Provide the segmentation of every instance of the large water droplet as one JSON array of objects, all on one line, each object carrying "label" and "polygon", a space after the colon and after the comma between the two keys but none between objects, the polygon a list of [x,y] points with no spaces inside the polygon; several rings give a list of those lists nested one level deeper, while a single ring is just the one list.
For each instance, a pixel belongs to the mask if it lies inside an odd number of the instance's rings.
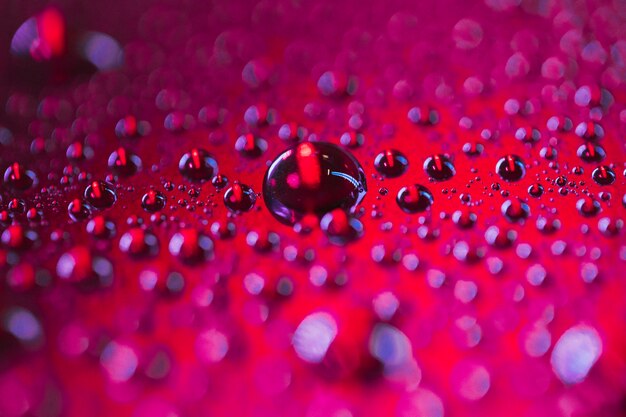
[{"label": "large water droplet", "polygon": [[367,191],[364,171],[358,162],[350,153],[336,145],[324,142],[306,142],[290,148],[277,157],[268,169],[264,180],[263,193],[266,204],[271,213],[280,221],[287,224],[294,224],[307,214],[314,214],[320,217],[336,208],[350,209],[361,201]]}]

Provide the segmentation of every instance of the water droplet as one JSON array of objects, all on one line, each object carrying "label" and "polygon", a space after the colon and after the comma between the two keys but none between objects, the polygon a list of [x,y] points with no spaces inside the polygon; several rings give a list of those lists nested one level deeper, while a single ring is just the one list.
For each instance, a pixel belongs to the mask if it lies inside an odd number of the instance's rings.
[{"label": "water droplet", "polygon": [[346,147],[351,148],[355,148],[359,147],[363,145],[365,141],[365,137],[362,133],[358,132],[347,132],[342,134],[339,140],[340,144]]},{"label": "water droplet", "polygon": [[523,178],[526,172],[525,166],[522,160],[519,156],[513,155],[511,154],[501,158],[497,163],[496,168],[496,173],[504,180],[508,182],[514,182],[518,181]]},{"label": "water droplet", "polygon": [[602,341],[596,330],[592,327],[584,325],[578,325],[568,329],[558,340],[555,345],[551,355],[550,362],[555,373],[561,381],[567,384],[576,384],[582,382],[587,376],[593,366],[602,354]]},{"label": "water droplet", "polygon": [[458,210],[453,213],[452,218],[453,222],[458,226],[463,229],[467,229],[472,227],[476,223],[477,219],[477,215],[473,212],[467,209]]},{"label": "water droplet", "polygon": [[320,222],[320,227],[326,234],[330,242],[337,245],[344,245],[356,239],[360,238],[363,234],[363,224],[357,219],[349,217],[343,209],[336,209],[323,216]]},{"label": "water droplet", "polygon": [[159,251],[159,241],[156,235],[152,232],[139,227],[134,227],[130,229],[120,237],[119,247],[122,252],[126,253],[135,258],[146,257],[152,257],[157,255]]},{"label": "water droplet", "polygon": [[231,212],[238,213],[246,212],[254,207],[257,197],[255,192],[247,185],[235,182],[230,188],[228,188],[224,194],[224,204]]},{"label": "water droplet", "polygon": [[108,166],[114,174],[122,176],[132,176],[142,168],[142,160],[136,155],[122,147],[120,147],[111,153],[108,159]]},{"label": "water droplet", "polygon": [[105,216],[98,215],[92,219],[87,223],[86,230],[89,234],[99,239],[109,239],[115,236],[116,232],[116,227],[114,222],[104,217]]},{"label": "water droplet", "polygon": [[4,230],[0,236],[0,241],[4,247],[11,250],[22,251],[32,248],[38,241],[38,234],[32,230],[26,229],[22,226],[14,223]]},{"label": "water droplet", "polygon": [[141,202],[142,208],[148,212],[153,213],[161,210],[165,207],[167,199],[164,194],[159,191],[154,190],[150,190],[143,195]]},{"label": "water droplet", "polygon": [[79,221],[87,219],[91,214],[91,210],[90,206],[80,199],[77,198],[71,201],[68,206],[68,213],[71,219],[75,221]]},{"label": "water droplet", "polygon": [[414,107],[409,110],[407,116],[410,121],[415,124],[424,125],[436,125],[440,120],[439,114],[436,110],[423,106],[419,107]]},{"label": "water droplet", "polygon": [[183,262],[192,264],[211,259],[213,258],[214,243],[209,237],[195,229],[184,229],[172,236],[169,243],[169,250],[172,255],[182,260]]},{"label": "water droplet", "polygon": [[336,208],[350,209],[361,201],[367,191],[364,171],[355,158],[345,150],[334,144],[322,142],[306,142],[288,149],[276,158],[269,168],[264,179],[263,192],[265,203],[272,214],[281,222],[292,225],[298,222],[307,214],[313,214],[320,217]]},{"label": "water droplet", "polygon": [[425,187],[419,184],[402,187],[397,194],[396,201],[400,208],[407,213],[413,213],[422,212],[428,209],[434,203],[434,198],[431,192]]},{"label": "water droplet", "polygon": [[601,211],[601,207],[600,203],[596,200],[592,198],[588,197],[584,197],[577,201],[576,206],[580,214],[586,217],[591,217],[597,215]]},{"label": "water droplet", "polygon": [[577,151],[577,156],[581,158],[583,161],[591,163],[594,162],[601,162],[606,156],[604,149],[599,145],[591,142],[587,142],[580,146]]},{"label": "water droplet", "polygon": [[501,207],[501,211],[505,218],[511,222],[519,221],[527,218],[530,214],[530,209],[527,203],[522,200],[518,198],[514,198],[508,200],[503,203]]},{"label": "water droplet", "polygon": [[427,158],[424,163],[423,168],[427,175],[437,181],[445,181],[451,178],[455,175],[456,171],[453,164],[447,156],[442,154],[437,154],[439,155],[434,155]]},{"label": "water droplet", "polygon": [[228,183],[228,177],[222,174],[218,174],[212,178],[211,181],[212,185],[218,190],[220,190],[224,188]]},{"label": "water droplet", "polygon": [[592,177],[595,182],[600,185],[609,185],[613,183],[616,179],[616,175],[612,168],[608,166],[604,165],[605,166],[600,166],[595,169],[592,173]]},{"label": "water droplet", "polygon": [[251,133],[249,133],[239,137],[235,143],[235,148],[239,153],[245,157],[251,158],[255,158],[260,156],[267,150],[268,146],[267,142],[265,139],[258,137]]},{"label": "water droplet", "polygon": [[593,141],[601,139],[604,137],[604,130],[601,125],[596,122],[591,121],[587,122],[582,122],[576,126],[575,133],[580,137],[584,139]]},{"label": "water droplet", "polygon": [[199,148],[195,148],[181,156],[178,167],[181,174],[190,181],[199,181],[212,179],[211,178],[218,173],[218,166],[217,162],[210,153],[203,149]]},{"label": "water droplet", "polygon": [[257,251],[262,253],[270,251],[278,246],[280,242],[280,238],[278,234],[274,232],[267,231],[263,232],[254,230],[249,232],[246,237],[246,241],[248,245],[253,247]]},{"label": "water droplet", "polygon": [[6,169],[4,173],[4,182],[10,189],[24,190],[28,189],[37,183],[37,178],[34,172],[26,169],[19,163],[15,162]]},{"label": "water droplet", "polygon": [[542,196],[544,192],[544,188],[541,184],[537,183],[530,185],[528,189],[528,192],[531,197],[538,198]]},{"label": "water droplet", "polygon": [[103,181],[94,181],[89,185],[87,186],[84,192],[84,198],[90,205],[98,209],[110,208],[117,201],[117,195],[112,185]]},{"label": "water droplet", "polygon": [[388,149],[379,153],[376,157],[374,163],[375,169],[381,174],[389,178],[394,178],[403,174],[407,169],[409,162],[405,155],[394,149]]}]

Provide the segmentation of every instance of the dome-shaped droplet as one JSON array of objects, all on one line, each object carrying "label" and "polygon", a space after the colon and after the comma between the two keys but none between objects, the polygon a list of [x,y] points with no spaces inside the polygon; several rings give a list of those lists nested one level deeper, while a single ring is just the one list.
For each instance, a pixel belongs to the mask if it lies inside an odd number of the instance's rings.
[{"label": "dome-shaped droplet", "polygon": [[229,210],[235,213],[247,212],[254,207],[256,200],[256,193],[247,185],[235,182],[230,188],[228,188],[224,194],[224,204]]},{"label": "dome-shaped droplet", "polygon": [[509,155],[501,158],[497,163],[496,168],[496,173],[504,180],[508,182],[514,182],[518,181],[524,177],[526,171],[525,166],[521,158],[515,155]]},{"label": "dome-shaped droplet", "polygon": [[157,255],[159,251],[159,241],[156,235],[149,231],[139,227],[134,227],[130,229],[120,237],[119,246],[121,251],[128,254],[133,257],[151,257]]},{"label": "dome-shaped droplet", "polygon": [[394,178],[403,174],[406,170],[409,163],[407,157],[399,151],[394,149],[388,149],[379,153],[374,160],[375,169],[382,175],[389,178]]},{"label": "dome-shaped droplet", "polygon": [[530,209],[527,203],[522,200],[518,198],[514,198],[508,200],[503,203],[501,207],[501,211],[505,218],[511,222],[515,222],[524,219],[528,217],[530,213]]},{"label": "dome-shaped droplet", "polygon": [[205,150],[200,148],[195,148],[184,154],[179,161],[178,167],[181,174],[190,181],[199,181],[212,179],[211,178],[218,173],[218,166],[217,162],[212,155]]},{"label": "dome-shaped droplet", "polygon": [[459,227],[463,229],[467,229],[472,227],[476,223],[477,219],[477,215],[473,212],[466,208],[467,209],[458,210],[453,213],[452,218],[453,222]]},{"label": "dome-shaped droplet", "polygon": [[228,183],[229,179],[225,175],[221,174],[218,174],[212,178],[211,181],[212,185],[218,190],[220,190],[224,188]]},{"label": "dome-shaped droplet", "polygon": [[141,169],[142,163],[141,159],[136,155],[122,147],[120,147],[111,153],[108,159],[108,166],[114,174],[122,176],[132,176]]},{"label": "dome-shaped droplet", "polygon": [[440,118],[438,111],[427,107],[428,106],[420,106],[418,107],[414,107],[409,110],[407,114],[408,120],[415,124],[424,125],[434,125],[438,123]]},{"label": "dome-shaped droplet", "polygon": [[344,245],[362,236],[363,232],[363,225],[358,219],[349,217],[343,209],[336,209],[323,216],[320,222],[320,227],[326,234],[330,242],[337,245]]},{"label": "dome-shaped droplet", "polygon": [[616,175],[612,168],[608,166],[598,166],[592,173],[592,177],[595,182],[600,185],[609,185],[613,183],[616,179]]},{"label": "dome-shaped droplet", "polygon": [[20,164],[15,162],[6,169],[4,173],[4,184],[12,189],[23,190],[29,189],[32,186],[37,183],[37,178],[34,172],[26,169]]},{"label": "dome-shaped droplet", "polygon": [[544,188],[541,184],[537,183],[533,184],[528,187],[528,191],[529,195],[535,198],[538,198],[542,196],[544,192]]},{"label": "dome-shaped droplet", "polygon": [[92,206],[98,209],[104,209],[113,206],[117,199],[117,195],[112,185],[103,181],[94,181],[86,187],[84,194],[85,200]]},{"label": "dome-shaped droplet", "polygon": [[442,154],[437,154],[439,155],[434,155],[427,158],[424,163],[423,168],[427,175],[436,181],[445,181],[451,178],[455,175],[456,171],[453,164],[447,156]]},{"label": "dome-shaped droplet", "polygon": [[396,198],[397,203],[402,210],[407,213],[413,213],[422,212],[428,209],[434,201],[432,193],[425,187],[419,184],[402,187],[399,191]]},{"label": "dome-shaped droplet", "polygon": [[22,226],[17,224],[13,224],[3,231],[0,237],[0,241],[5,248],[18,251],[30,249],[34,244],[38,242],[38,234],[32,230],[26,229]]},{"label": "dome-shaped droplet", "polygon": [[251,133],[249,133],[239,137],[235,143],[235,148],[239,153],[245,157],[251,158],[255,158],[260,156],[267,150],[268,146],[267,142],[265,139],[258,137]]},{"label": "dome-shaped droplet", "polygon": [[162,210],[165,206],[167,201],[166,197],[162,192],[154,190],[150,190],[142,196],[141,204],[143,209],[149,213],[153,213]]},{"label": "dome-shaped droplet", "polygon": [[264,200],[271,213],[281,222],[292,225],[299,221],[307,214],[313,214],[320,217],[336,208],[349,209],[357,205],[363,198],[367,190],[364,171],[356,159],[347,151],[336,145],[324,142],[305,142],[290,148],[277,157],[269,168],[265,176],[263,190]]},{"label": "dome-shaped droplet", "polygon": [[169,250],[172,255],[177,257],[187,263],[195,263],[210,259],[211,259],[213,255],[214,243],[209,237],[199,232],[195,229],[184,229],[173,235],[169,243]]},{"label": "dome-shaped droplet", "polygon": [[578,200],[576,204],[577,209],[581,215],[587,217],[591,217],[597,215],[601,211],[601,207],[600,202],[590,197],[585,197]]},{"label": "dome-shaped droplet", "polygon": [[582,122],[576,126],[575,131],[576,135],[586,140],[591,140],[593,141],[601,139],[604,137],[604,130],[602,126],[596,122],[590,121],[588,122]]},{"label": "dome-shaped droplet", "polygon": [[593,162],[600,162],[606,157],[606,153],[603,148],[599,145],[591,142],[587,142],[580,146],[577,151],[577,156],[581,158],[583,161],[592,163]]},{"label": "dome-shaped droplet", "polygon": [[87,219],[91,214],[91,210],[90,206],[80,199],[76,198],[69,203],[68,208],[68,214],[71,219],[75,221],[79,221]]},{"label": "dome-shaped droplet", "polygon": [[115,236],[116,232],[116,227],[114,222],[108,219],[103,216],[96,216],[87,223],[86,230],[89,234],[99,239],[109,239]]}]

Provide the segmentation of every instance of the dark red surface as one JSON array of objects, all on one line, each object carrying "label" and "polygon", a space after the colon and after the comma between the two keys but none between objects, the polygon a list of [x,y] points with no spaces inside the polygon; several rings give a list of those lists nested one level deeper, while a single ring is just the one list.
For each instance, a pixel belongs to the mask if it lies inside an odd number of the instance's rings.
[{"label": "dark red surface", "polygon": [[[0,190],[0,416],[417,416],[618,417],[626,410],[626,243],[624,239],[626,100],[626,9],[624,1],[551,1],[514,0],[398,2],[184,1],[93,2],[64,0],[53,4],[32,1],[7,4],[0,45],[0,125],[0,168],[5,175]],[[333,142],[355,157],[365,172],[368,192],[355,208],[343,191],[320,180],[319,166],[345,168],[333,155],[323,165],[310,157],[308,142]],[[273,160],[291,146],[297,151],[287,198],[306,204],[294,227],[279,222],[268,210],[262,183]],[[405,172],[375,169],[377,154],[396,149],[409,161]],[[396,201],[416,198],[416,183],[432,193],[432,206],[403,211]],[[317,194],[331,214],[312,209]]]}]

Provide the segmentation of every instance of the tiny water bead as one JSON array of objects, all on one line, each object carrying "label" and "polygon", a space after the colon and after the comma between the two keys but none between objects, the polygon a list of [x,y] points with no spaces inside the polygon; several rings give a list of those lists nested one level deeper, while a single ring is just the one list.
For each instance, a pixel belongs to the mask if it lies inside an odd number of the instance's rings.
[{"label": "tiny water bead", "polygon": [[194,182],[197,182],[210,179],[218,173],[218,165],[216,160],[207,150],[200,148],[195,148],[190,151],[185,153],[179,160],[178,168],[181,174],[187,179]]},{"label": "tiny water bead", "polygon": [[84,192],[84,198],[92,207],[99,209],[104,209],[113,206],[117,199],[117,195],[112,184],[102,181],[94,181],[89,185],[87,186]]},{"label": "tiny water bead", "polygon": [[122,147],[120,147],[111,153],[108,159],[108,166],[114,174],[126,177],[131,176],[141,170],[142,162],[138,156]]},{"label": "tiny water bead", "polygon": [[510,154],[499,159],[496,165],[496,172],[504,181],[511,182],[515,182],[521,180],[525,176],[526,170],[524,163],[519,156]]},{"label": "tiny water bead", "polygon": [[612,184],[616,179],[616,175],[612,168],[608,166],[604,165],[605,166],[600,166],[595,169],[592,173],[592,177],[595,182],[600,185],[606,186]]},{"label": "tiny water bead", "polygon": [[154,190],[150,190],[143,195],[141,202],[142,208],[149,213],[153,213],[162,210],[165,206],[167,201],[166,197],[162,192]]},{"label": "tiny water bead", "polygon": [[455,168],[448,156],[441,154],[428,157],[423,164],[423,168],[425,172],[428,176],[436,181],[444,181],[448,180],[453,177],[456,173]]},{"label": "tiny water bead", "polygon": [[305,142],[288,149],[276,158],[266,172],[263,185],[263,194],[266,205],[275,218],[288,225],[292,225],[300,221],[305,215],[310,214],[320,217],[337,208],[348,210],[360,203],[367,190],[364,171],[358,161],[347,151],[334,144],[323,142]]},{"label": "tiny water bead", "polygon": [[249,211],[254,207],[257,197],[253,189],[247,185],[236,182],[231,187],[226,190],[223,197],[225,206],[232,212],[237,213],[241,213]]},{"label": "tiny water bead", "polygon": [[434,201],[434,198],[429,189],[422,185],[418,184],[402,187],[397,194],[396,201],[399,207],[406,213],[413,213],[422,212],[430,208]]},{"label": "tiny water bead", "polygon": [[399,151],[394,149],[388,149],[379,153],[374,160],[374,168],[382,175],[389,178],[394,178],[403,174],[408,167],[409,162],[405,155]]},{"label": "tiny water bead", "polygon": [[27,170],[24,166],[17,162],[14,162],[5,170],[4,175],[4,184],[12,189],[19,190],[26,190],[30,188],[37,183],[37,178],[34,172],[30,170]]}]

